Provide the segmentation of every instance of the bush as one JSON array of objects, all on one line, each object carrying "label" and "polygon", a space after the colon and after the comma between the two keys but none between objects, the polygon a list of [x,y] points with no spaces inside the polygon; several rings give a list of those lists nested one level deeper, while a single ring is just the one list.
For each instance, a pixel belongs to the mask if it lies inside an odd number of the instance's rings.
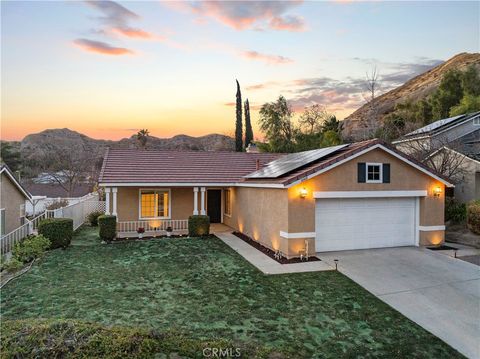
[{"label": "bush", "polygon": [[104,214],[100,211],[93,211],[95,212],[91,212],[88,216],[87,219],[91,226],[95,227],[98,226],[98,217]]},{"label": "bush", "polygon": [[465,221],[467,215],[466,206],[465,204],[459,203],[455,200],[452,198],[446,198],[445,205],[445,221],[450,221],[454,223],[461,223]]},{"label": "bush", "polygon": [[208,216],[204,215],[193,215],[189,217],[188,224],[188,230],[189,236],[194,237],[205,236],[209,235],[210,223],[210,219]]},{"label": "bush", "polygon": [[38,233],[49,239],[51,243],[50,249],[61,248],[65,248],[70,245],[73,234],[73,220],[68,218],[51,218],[40,221],[38,228]]},{"label": "bush", "polygon": [[98,217],[99,233],[100,238],[104,241],[109,242],[113,240],[116,236],[116,216],[110,215],[102,215]]},{"label": "bush", "polygon": [[12,254],[14,258],[23,263],[27,263],[43,255],[45,251],[49,248],[51,244],[50,240],[46,238],[42,235],[29,235],[22,241],[16,244],[13,249]]},{"label": "bush", "polygon": [[480,234],[480,200],[476,200],[471,202],[467,205],[467,225],[468,227],[473,233]]},{"label": "bush", "polygon": [[3,264],[2,269],[6,270],[8,272],[15,272],[23,267],[23,262],[19,261],[17,258],[13,257],[11,258]]},{"label": "bush", "polygon": [[68,206],[69,205],[69,201],[64,199],[59,199],[61,200],[56,200],[51,203],[44,208],[47,210],[53,210]]}]

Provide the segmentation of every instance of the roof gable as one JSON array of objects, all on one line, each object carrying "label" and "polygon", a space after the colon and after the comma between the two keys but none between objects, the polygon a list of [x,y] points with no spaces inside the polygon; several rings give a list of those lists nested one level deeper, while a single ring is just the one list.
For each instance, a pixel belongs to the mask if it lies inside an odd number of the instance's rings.
[{"label": "roof gable", "polygon": [[27,191],[15,177],[7,165],[2,165],[0,171],[0,175],[5,174],[6,176],[25,197],[30,200],[32,198],[31,194]]}]

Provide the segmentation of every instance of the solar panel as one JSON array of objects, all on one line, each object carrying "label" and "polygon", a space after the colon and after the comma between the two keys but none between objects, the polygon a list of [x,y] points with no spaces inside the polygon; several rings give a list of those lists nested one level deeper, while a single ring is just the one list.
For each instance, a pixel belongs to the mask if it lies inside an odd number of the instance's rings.
[{"label": "solar panel", "polygon": [[349,145],[347,144],[313,150],[289,154],[269,163],[263,168],[248,175],[244,176],[244,178],[276,178],[282,175],[314,161],[318,160],[343,148]]},{"label": "solar panel", "polygon": [[407,134],[406,136],[414,135],[423,133],[427,133],[432,131],[440,127],[450,123],[460,118],[466,116],[464,115],[460,115],[453,117],[439,120],[432,123],[416,130]]}]

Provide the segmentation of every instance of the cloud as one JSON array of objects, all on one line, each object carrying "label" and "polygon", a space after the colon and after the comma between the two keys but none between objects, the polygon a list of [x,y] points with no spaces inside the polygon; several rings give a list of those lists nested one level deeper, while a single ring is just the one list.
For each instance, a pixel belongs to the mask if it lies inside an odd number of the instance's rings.
[{"label": "cloud", "polygon": [[162,37],[158,37],[149,32],[142,29],[131,27],[129,23],[140,19],[140,16],[119,4],[113,1],[105,0],[103,1],[86,1],[87,4],[102,14],[103,15],[97,18],[104,28],[100,29],[94,29],[93,32],[108,35],[113,34],[129,38],[148,40],[163,39]]},{"label": "cloud", "polygon": [[112,46],[104,42],[97,41],[86,39],[77,39],[73,41],[75,45],[86,51],[106,55],[116,55],[114,56],[123,55],[134,54],[133,51],[125,48]]},{"label": "cloud", "polygon": [[275,64],[273,65],[293,63],[292,59],[282,56],[278,55],[272,55],[260,53],[256,51],[242,51],[242,56],[248,59],[253,60],[263,61],[269,64]]},{"label": "cloud", "polygon": [[299,16],[285,14],[289,11],[303,2],[301,1],[292,1],[192,1],[187,3],[183,3],[181,7],[190,11],[201,17],[209,17],[237,30],[243,30],[250,29],[261,30],[268,29],[286,31],[303,31],[305,27],[304,19]]}]

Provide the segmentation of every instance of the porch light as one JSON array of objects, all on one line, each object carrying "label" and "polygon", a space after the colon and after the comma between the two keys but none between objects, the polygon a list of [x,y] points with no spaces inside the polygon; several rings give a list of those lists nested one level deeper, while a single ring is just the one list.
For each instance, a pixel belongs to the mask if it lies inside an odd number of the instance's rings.
[{"label": "porch light", "polygon": [[434,188],[433,193],[434,197],[440,197],[440,196],[442,192],[442,190],[440,186],[438,186]]},{"label": "porch light", "polygon": [[304,186],[300,191],[300,196],[301,198],[305,198],[307,196],[308,192],[306,188]]}]

